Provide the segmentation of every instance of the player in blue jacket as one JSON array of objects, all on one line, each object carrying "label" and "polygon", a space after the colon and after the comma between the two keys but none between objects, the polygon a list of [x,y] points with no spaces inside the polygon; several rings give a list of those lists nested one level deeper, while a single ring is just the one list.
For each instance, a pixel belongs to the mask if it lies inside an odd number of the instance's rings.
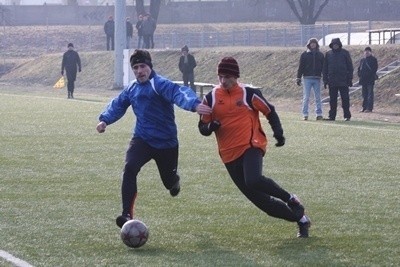
[{"label": "player in blue jacket", "polygon": [[206,105],[201,104],[195,93],[188,87],[180,86],[161,76],[157,75],[153,68],[151,57],[148,51],[136,49],[130,58],[130,63],[136,79],[129,84],[118,96],[111,101],[99,117],[99,122],[96,128],[99,133],[103,133],[107,126],[119,120],[125,113],[130,105],[136,117],[136,124],[134,130],[133,137],[127,150],[121,190],[122,196],[122,215],[117,217],[116,224],[120,227],[134,216],[134,206],[137,193],[137,175],[144,164],[154,159],[158,168],[163,184],[170,192],[171,196],[177,196],[180,191],[180,178],[177,173],[178,157],[178,148],[177,129],[174,112],[174,104],[183,109],[203,115],[211,113],[211,109]]}]

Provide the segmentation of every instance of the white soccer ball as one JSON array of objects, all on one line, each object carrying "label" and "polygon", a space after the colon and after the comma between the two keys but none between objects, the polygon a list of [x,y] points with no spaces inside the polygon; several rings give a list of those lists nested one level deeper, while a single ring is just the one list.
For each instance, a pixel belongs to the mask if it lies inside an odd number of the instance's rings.
[{"label": "white soccer ball", "polygon": [[142,221],[135,219],[126,222],[121,229],[120,236],[124,244],[130,247],[134,248],[138,248],[142,246],[147,242],[149,235],[149,231],[147,227]]}]

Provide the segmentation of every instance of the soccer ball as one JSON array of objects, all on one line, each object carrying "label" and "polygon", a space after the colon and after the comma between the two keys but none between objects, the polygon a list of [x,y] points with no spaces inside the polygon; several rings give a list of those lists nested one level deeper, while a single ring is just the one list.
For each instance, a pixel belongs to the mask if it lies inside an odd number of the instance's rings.
[{"label": "soccer ball", "polygon": [[138,248],[142,246],[147,242],[149,235],[149,231],[147,227],[142,221],[135,219],[134,220],[130,220],[125,223],[121,229],[120,236],[124,244],[130,247],[134,248]]}]

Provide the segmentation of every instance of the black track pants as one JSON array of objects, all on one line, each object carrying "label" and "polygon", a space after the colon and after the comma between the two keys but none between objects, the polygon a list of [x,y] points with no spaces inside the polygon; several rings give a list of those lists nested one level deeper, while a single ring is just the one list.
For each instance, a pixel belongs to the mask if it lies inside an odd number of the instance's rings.
[{"label": "black track pants", "polygon": [[143,166],[152,159],[154,159],[158,168],[161,179],[165,187],[169,189],[173,187],[177,181],[178,150],[178,146],[167,149],[157,149],[150,146],[140,138],[133,138],[126,153],[125,166],[123,174],[122,187],[121,186],[123,214],[129,214],[133,216],[135,198],[137,193],[137,176],[142,166]]},{"label": "black track pants", "polygon": [[287,220],[288,221],[298,221],[298,219],[292,211],[286,204],[290,197],[289,193],[283,189],[276,183],[273,180],[262,175],[262,158],[263,160],[262,150],[255,148],[250,148],[239,158],[231,162],[225,164],[226,167],[233,181],[243,194],[255,205],[260,209],[269,215],[275,217]]}]

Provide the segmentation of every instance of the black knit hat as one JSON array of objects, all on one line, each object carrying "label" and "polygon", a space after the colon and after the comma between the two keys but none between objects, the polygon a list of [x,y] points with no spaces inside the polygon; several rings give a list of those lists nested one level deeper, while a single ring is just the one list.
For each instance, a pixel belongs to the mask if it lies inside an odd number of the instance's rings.
[{"label": "black knit hat", "polygon": [[189,49],[187,45],[186,45],[181,48],[182,53],[183,51],[187,51],[188,53]]},{"label": "black knit hat", "polygon": [[130,58],[130,63],[132,67],[136,64],[143,63],[147,65],[151,68],[153,68],[151,56],[149,52],[145,50],[136,49]]},{"label": "black knit hat", "polygon": [[240,74],[238,62],[232,57],[224,57],[220,62],[218,65],[218,75],[229,75],[238,78],[240,77]]},{"label": "black knit hat", "polygon": [[68,43],[67,47],[69,48],[70,47],[74,47],[73,43]]}]

